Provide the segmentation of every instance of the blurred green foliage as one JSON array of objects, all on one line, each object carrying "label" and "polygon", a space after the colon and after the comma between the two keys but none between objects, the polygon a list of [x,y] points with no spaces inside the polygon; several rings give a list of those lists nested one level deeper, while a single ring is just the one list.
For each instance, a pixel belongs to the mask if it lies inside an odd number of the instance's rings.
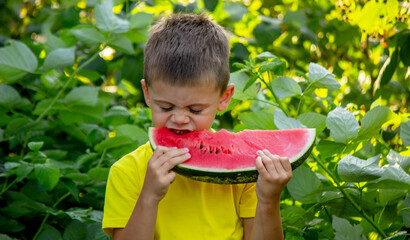
[{"label": "blurred green foliage", "polygon": [[314,1],[288,0],[254,0],[240,1],[204,0],[192,1],[158,0],[133,1],[127,0],[0,0],[0,239],[107,239],[101,229],[105,184],[110,166],[123,155],[147,141],[146,128],[151,125],[150,111],[145,105],[139,83],[143,73],[143,51],[150,25],[175,12],[205,13],[226,29],[231,40],[231,82],[235,83],[236,91],[228,110],[218,115],[213,127],[238,131],[245,129],[285,129],[299,127],[317,128],[317,142],[310,159],[297,170],[282,197],[281,210],[286,239],[405,239],[410,226],[410,175],[410,123],[409,119],[410,81],[410,37],[409,24],[410,4],[406,1],[390,0],[382,1],[318,0]]}]

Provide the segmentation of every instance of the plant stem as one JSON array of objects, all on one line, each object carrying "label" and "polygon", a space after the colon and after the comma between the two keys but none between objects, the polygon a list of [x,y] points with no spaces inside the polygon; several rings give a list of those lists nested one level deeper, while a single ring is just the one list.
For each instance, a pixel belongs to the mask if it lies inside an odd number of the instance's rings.
[{"label": "plant stem", "polygon": [[363,210],[353,199],[345,190],[340,184],[339,182],[330,170],[327,169],[327,168],[319,159],[315,154],[311,154],[311,155],[316,162],[324,169],[326,173],[330,176],[337,186],[337,187],[341,192],[344,196],[351,204],[362,217],[368,221],[383,238],[387,238],[387,236],[381,228],[375,223],[373,221]]},{"label": "plant stem", "polygon": [[102,162],[104,161],[107,150],[107,148],[104,148],[103,152],[99,161],[97,165],[97,168],[101,166]]},{"label": "plant stem", "polygon": [[[52,108],[57,101],[62,95],[63,93],[70,84],[75,75],[86,66],[90,63],[99,55],[99,51],[98,51],[92,55],[89,59],[82,64],[71,74],[69,78],[64,85],[53,99],[49,105],[47,107],[37,118],[34,122],[33,125],[34,125],[40,122]],[[30,130],[27,135],[24,142],[23,147],[21,151],[21,159],[24,155],[25,149],[28,142],[31,137],[32,131]]]},{"label": "plant stem", "polygon": [[0,192],[0,196],[9,189],[16,183],[17,183],[17,178],[7,186],[7,179],[9,178],[6,178],[6,182],[4,183],[2,191]]},{"label": "plant stem", "polygon": [[[35,240],[39,237],[38,236],[41,232],[44,226],[44,225],[49,217],[50,215],[50,213],[47,213],[42,222],[39,228],[33,238],[33,240]],[[69,191],[68,193],[67,193],[58,199],[52,207],[54,208],[63,200],[71,194]]]},{"label": "plant stem", "polygon": [[260,78],[261,80],[266,86],[273,96],[280,109],[281,109],[288,118],[290,115],[286,109],[284,107],[274,92],[272,87],[270,83],[269,85],[262,76],[258,73],[259,80]]}]

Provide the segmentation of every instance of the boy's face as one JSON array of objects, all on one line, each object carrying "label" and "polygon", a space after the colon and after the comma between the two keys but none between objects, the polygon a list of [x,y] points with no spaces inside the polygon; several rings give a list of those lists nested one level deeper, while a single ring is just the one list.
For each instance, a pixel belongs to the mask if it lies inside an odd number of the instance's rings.
[{"label": "boy's face", "polygon": [[207,129],[205,130],[209,130],[213,123],[217,111],[221,111],[225,110],[229,103],[234,91],[233,84],[227,86],[227,89],[221,94],[220,90],[205,84],[197,86],[173,86],[163,81],[158,81],[154,82],[147,87],[143,79],[141,82],[143,88],[145,100],[147,104],[152,110],[152,118],[154,127],[166,127],[180,134],[190,131]]}]

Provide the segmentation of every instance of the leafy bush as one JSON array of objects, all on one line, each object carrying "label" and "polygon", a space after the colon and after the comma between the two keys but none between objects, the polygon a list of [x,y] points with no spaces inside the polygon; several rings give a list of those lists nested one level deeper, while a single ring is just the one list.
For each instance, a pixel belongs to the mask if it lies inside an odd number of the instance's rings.
[{"label": "leafy bush", "polygon": [[142,76],[143,49],[151,23],[172,12],[207,12],[230,32],[232,47],[231,81],[236,84],[236,92],[228,110],[218,115],[214,127],[239,131],[243,129],[285,129],[301,127],[317,128],[317,143],[308,161],[296,170],[282,197],[282,216],[286,239],[405,239],[410,223],[410,175],[410,125],[408,110],[410,83],[408,71],[410,38],[407,4],[399,1],[364,1],[359,4],[352,1],[276,2],[251,0],[245,4],[235,1],[204,0],[191,3],[163,1],[84,1],[0,1],[0,159],[0,239],[108,239],[101,230],[101,224],[105,185],[110,166],[123,155],[147,141],[146,128],[151,125],[150,112],[144,105],[139,83]]}]

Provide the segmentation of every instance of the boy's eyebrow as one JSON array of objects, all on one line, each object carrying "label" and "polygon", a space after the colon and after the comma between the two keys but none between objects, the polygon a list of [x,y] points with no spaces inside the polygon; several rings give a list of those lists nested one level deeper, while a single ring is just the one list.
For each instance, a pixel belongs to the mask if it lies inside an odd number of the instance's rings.
[{"label": "boy's eyebrow", "polygon": [[[169,102],[165,100],[155,99],[152,100],[157,103],[167,104],[174,105],[174,104]],[[197,107],[207,106],[210,104],[206,103],[194,103],[189,105],[188,104],[188,108],[190,106],[199,106]]]}]

